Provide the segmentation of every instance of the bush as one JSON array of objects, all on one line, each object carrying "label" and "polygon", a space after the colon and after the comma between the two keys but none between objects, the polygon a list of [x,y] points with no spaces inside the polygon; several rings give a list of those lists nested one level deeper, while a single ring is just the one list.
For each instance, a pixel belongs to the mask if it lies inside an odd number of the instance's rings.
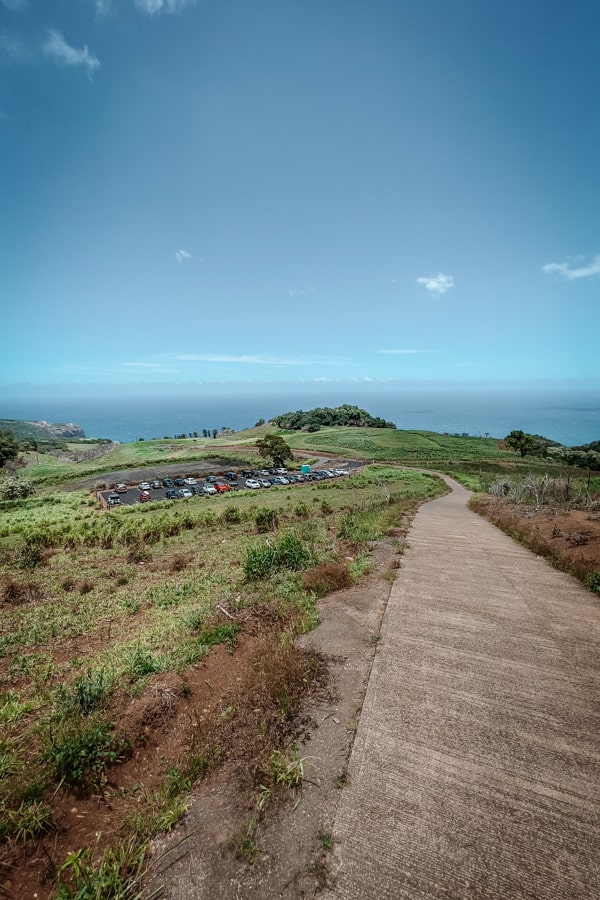
[{"label": "bush", "polygon": [[229,524],[236,524],[241,521],[241,517],[240,512],[237,506],[229,505],[224,511],[222,515],[223,521]]},{"label": "bush", "polygon": [[269,531],[274,531],[277,527],[279,523],[278,515],[276,511],[268,508],[260,508],[255,515],[255,523],[259,533],[265,533]]},{"label": "bush", "polygon": [[13,475],[4,478],[0,484],[0,499],[5,500],[10,500],[23,499],[31,495],[34,489],[31,483],[25,478],[19,475]]}]

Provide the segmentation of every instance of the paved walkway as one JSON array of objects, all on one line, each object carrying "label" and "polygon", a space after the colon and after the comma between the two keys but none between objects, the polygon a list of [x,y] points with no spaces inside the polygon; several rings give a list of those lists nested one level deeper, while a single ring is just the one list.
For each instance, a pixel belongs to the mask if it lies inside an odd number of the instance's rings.
[{"label": "paved walkway", "polygon": [[327,900],[406,898],[600,898],[600,599],[523,548],[466,507],[468,492],[450,480],[454,492],[420,508],[408,538],[409,547],[393,588],[349,766],[349,782],[343,791],[335,823],[332,888],[322,893]]}]

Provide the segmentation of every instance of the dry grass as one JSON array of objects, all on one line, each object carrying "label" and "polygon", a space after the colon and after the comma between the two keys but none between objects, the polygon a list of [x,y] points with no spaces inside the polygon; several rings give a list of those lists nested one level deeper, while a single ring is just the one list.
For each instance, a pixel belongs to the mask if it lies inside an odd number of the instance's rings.
[{"label": "dry grass", "polygon": [[343,589],[349,587],[352,581],[347,564],[330,561],[326,561],[304,572],[302,578],[305,589],[309,592],[313,593],[318,597],[323,597],[334,591]]}]

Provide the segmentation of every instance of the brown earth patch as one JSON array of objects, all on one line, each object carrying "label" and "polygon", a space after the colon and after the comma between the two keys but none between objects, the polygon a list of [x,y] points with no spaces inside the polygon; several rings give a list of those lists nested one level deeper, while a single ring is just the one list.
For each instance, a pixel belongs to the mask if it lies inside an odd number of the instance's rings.
[{"label": "brown earth patch", "polygon": [[584,581],[595,572],[600,572],[600,509],[567,509],[556,507],[544,507],[537,509],[524,504],[518,505],[501,498],[492,498],[486,495],[477,495],[471,502],[472,508],[536,553],[547,558],[557,567],[574,575]]}]

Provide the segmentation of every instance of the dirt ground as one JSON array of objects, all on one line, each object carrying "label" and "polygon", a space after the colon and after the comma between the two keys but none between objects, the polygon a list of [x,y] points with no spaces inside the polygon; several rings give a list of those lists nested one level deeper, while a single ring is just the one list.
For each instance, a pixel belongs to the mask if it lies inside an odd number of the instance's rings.
[{"label": "dirt ground", "polygon": [[330,678],[326,687],[313,697],[305,711],[306,728],[298,741],[297,755],[304,760],[305,779],[301,790],[267,807],[256,836],[257,856],[251,864],[235,855],[235,841],[241,829],[250,819],[258,796],[237,791],[234,783],[222,773],[195,791],[187,815],[172,833],[154,842],[149,860],[154,873],[148,889],[162,888],[162,896],[171,900],[209,900],[285,898],[293,899],[314,897],[327,878],[327,855],[337,801],[346,778],[346,767],[376,648],[380,626],[394,574],[401,563],[397,541],[405,535],[405,528],[379,542],[374,549],[372,572],[356,586],[334,593],[322,600],[319,607],[321,624],[301,641],[327,657]]},{"label": "dirt ground", "polygon": [[[327,677],[317,681],[317,692],[289,727],[288,743],[297,742],[297,754],[303,761],[305,778],[301,792],[273,799],[265,809],[256,837],[257,852],[253,864],[236,856],[236,840],[245,830],[255,807],[258,792],[238,763],[222,766],[195,787],[186,817],[170,832],[154,842],[148,856],[147,896],[160,887],[162,898],[223,898],[312,897],[325,876],[328,837],[377,642],[377,637],[395,569],[400,565],[399,541],[406,531],[403,527],[374,546],[372,571],[351,588],[333,593],[319,602],[321,625],[300,642],[327,662]],[[108,770],[106,785],[89,797],[61,788],[53,798],[54,830],[33,845],[5,844],[0,859],[0,898],[52,897],[57,869],[70,852],[89,845],[92,859],[98,860],[108,844],[164,782],[165,773],[190,751],[190,734],[220,717],[263,636],[260,621],[246,621],[233,655],[222,645],[213,648],[203,662],[185,673],[184,678],[172,673],[156,676],[140,698],[130,698],[124,691],[115,730],[133,746],[133,754]]]},{"label": "dirt ground", "polygon": [[544,506],[537,510],[530,506],[513,504],[501,499],[482,496],[474,499],[471,506],[507,533],[517,538],[534,552],[550,559],[557,567],[569,572],[582,579],[594,572],[600,572],[600,503],[588,509],[572,509]]}]

